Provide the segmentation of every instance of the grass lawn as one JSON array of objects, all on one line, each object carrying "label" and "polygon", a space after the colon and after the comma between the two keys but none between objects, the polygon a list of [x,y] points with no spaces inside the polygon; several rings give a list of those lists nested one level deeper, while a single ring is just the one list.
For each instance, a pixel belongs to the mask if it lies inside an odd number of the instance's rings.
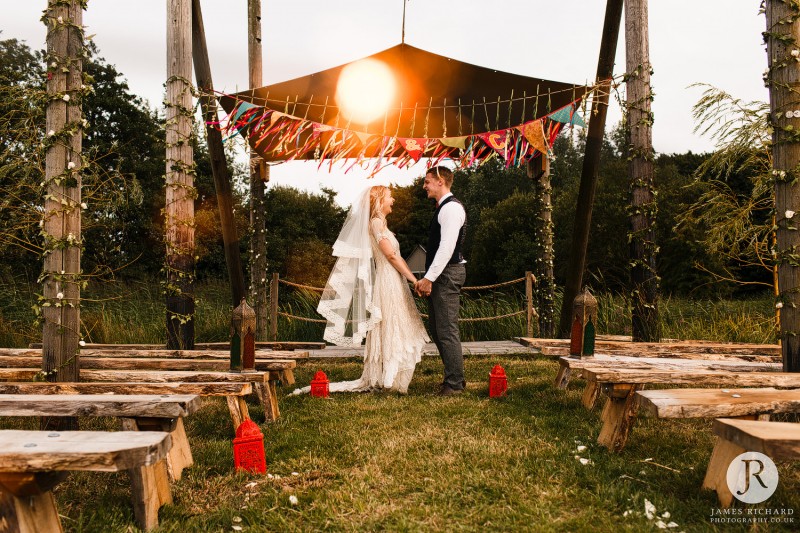
[{"label": "grass lawn", "polygon": [[[442,372],[439,358],[424,358],[406,397],[388,393],[333,395],[331,399],[285,396],[290,390],[281,390],[281,421],[262,425],[270,477],[233,473],[232,431],[224,399],[206,399],[203,409],[186,421],[195,463],[172,488],[175,502],[161,509],[159,531],[381,531],[657,531],[656,520],[678,524],[667,531],[797,531],[798,516],[793,524],[711,525],[710,517],[717,504],[715,493],[699,491],[713,445],[710,420],[656,421],[644,418],[638,419],[624,452],[614,455],[595,443],[600,428],[599,409],[589,413],[580,402],[583,380],[574,380],[566,392],[552,387],[558,364],[542,356],[469,356],[466,363],[468,391],[459,397],[443,398],[432,396]],[[65,530],[74,531],[130,531],[133,521],[127,474],[75,473],[55,491]],[[781,479],[777,493],[757,507],[800,510],[800,468],[795,464],[779,464]],[[357,360],[300,362],[296,373],[298,385],[307,385],[316,369],[324,369],[331,380],[356,379],[362,370]],[[499,362],[509,375],[509,397],[488,399],[488,371]],[[82,429],[115,429],[115,420],[81,419]],[[2,420],[1,427],[37,427],[36,419]],[[645,514],[645,500],[655,505],[657,517],[649,521]],[[251,413],[256,421],[264,420],[262,409],[251,403]],[[576,456],[590,461],[585,465]]]}]

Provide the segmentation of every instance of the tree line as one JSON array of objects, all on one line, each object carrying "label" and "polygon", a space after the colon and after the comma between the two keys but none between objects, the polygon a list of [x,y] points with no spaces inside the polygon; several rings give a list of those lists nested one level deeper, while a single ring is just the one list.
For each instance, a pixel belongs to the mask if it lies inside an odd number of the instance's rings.
[{"label": "tree line", "polygon": [[[656,157],[658,271],[662,293],[680,295],[739,295],[766,289],[773,281],[765,247],[773,214],[760,157],[763,148],[748,138],[732,152],[665,154]],[[83,270],[97,281],[131,278],[158,279],[163,265],[164,154],[163,113],[131,93],[121,73],[95,53],[84,64],[94,86],[83,107],[89,126],[84,142],[84,188],[85,192]],[[35,282],[42,267],[38,222],[41,217],[43,161],[39,146],[44,135],[44,83],[46,75],[41,53],[14,39],[0,41],[0,241],[1,279]],[[540,259],[540,211],[533,182],[522,168],[506,168],[501,160],[492,160],[479,167],[456,171],[453,191],[466,205],[469,228],[464,249],[469,262],[467,285],[489,284],[519,277]],[[265,203],[268,269],[298,283],[323,286],[332,265],[331,248],[347,212],[335,203],[335,192],[324,188],[314,194],[280,186],[268,188]],[[597,291],[624,292],[629,283],[627,154],[624,131],[617,125],[604,139],[587,259],[586,283]],[[564,284],[584,147],[582,130],[565,131],[555,142],[551,173],[556,285]],[[193,147],[197,164],[196,234],[198,279],[227,276],[217,206],[207,150],[200,133]],[[422,176],[411,185],[393,189],[397,200],[388,221],[406,255],[425,241],[434,206],[422,190]],[[247,265],[250,234],[245,169],[233,164],[235,213],[243,264]],[[710,90],[701,124],[715,103],[733,101],[727,94]]]}]

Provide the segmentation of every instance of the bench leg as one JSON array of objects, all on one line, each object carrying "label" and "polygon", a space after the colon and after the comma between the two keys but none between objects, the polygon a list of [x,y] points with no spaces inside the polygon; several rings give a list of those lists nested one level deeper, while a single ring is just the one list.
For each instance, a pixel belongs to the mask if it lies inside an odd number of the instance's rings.
[{"label": "bench leg", "polygon": [[67,472],[38,472],[34,473],[6,473],[0,474],[0,532],[38,533],[61,532],[63,531],[57,511],[54,497],[50,489],[66,477]]},{"label": "bench leg", "polygon": [[292,369],[285,369],[281,371],[283,384],[290,386],[295,384],[295,380],[294,375]]},{"label": "bench leg", "polygon": [[732,503],[734,498],[727,485],[727,471],[730,464],[735,458],[746,450],[726,440],[716,437],[716,441],[703,483],[702,488],[714,490],[717,492],[718,498],[722,507],[729,507]]},{"label": "bench leg", "polygon": [[636,414],[635,392],[643,388],[643,384],[614,384],[613,391],[606,403],[601,416],[603,424],[597,442],[612,451],[617,452],[621,451],[626,444],[628,436]]},{"label": "bench leg", "polygon": [[600,394],[600,387],[596,381],[587,381],[582,397],[582,402],[585,407],[590,410],[593,409]]},{"label": "bench leg", "polygon": [[174,481],[181,479],[183,469],[190,467],[193,463],[193,458],[182,418],[170,419],[146,418],[129,419],[123,418],[123,430],[138,431],[166,431],[171,434],[172,446],[166,457],[166,463],[170,479]]},{"label": "bench leg", "polygon": [[249,419],[249,410],[243,396],[226,396],[228,406],[234,428],[234,432],[244,420]]},{"label": "bench leg", "polygon": [[147,531],[158,526],[158,510],[164,504],[172,503],[172,501],[165,461],[163,460],[154,465],[144,466],[129,470],[132,487],[132,497],[135,519],[140,528]]},{"label": "bench leg", "polygon": [[571,370],[568,366],[564,365],[560,365],[560,367],[557,376],[556,376],[554,384],[557,389],[566,389],[568,385],[571,375]]},{"label": "bench leg", "polygon": [[264,408],[265,418],[268,421],[276,421],[280,416],[277,400],[277,393],[275,381],[270,381],[266,383],[253,383],[253,386]]}]

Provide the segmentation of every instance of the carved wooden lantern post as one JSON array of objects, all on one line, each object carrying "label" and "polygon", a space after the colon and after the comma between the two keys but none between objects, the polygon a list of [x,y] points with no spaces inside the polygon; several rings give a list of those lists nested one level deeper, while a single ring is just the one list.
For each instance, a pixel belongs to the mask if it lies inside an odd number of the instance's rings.
[{"label": "carved wooden lantern post", "polygon": [[242,298],[240,305],[233,310],[231,322],[230,363],[230,370],[233,372],[250,372],[255,371],[255,341],[256,319],[254,310],[249,306],[244,298]]},{"label": "carved wooden lantern post", "polygon": [[571,334],[570,351],[570,355],[580,357],[594,355],[595,340],[597,317],[597,301],[592,295],[586,287],[573,301]]}]

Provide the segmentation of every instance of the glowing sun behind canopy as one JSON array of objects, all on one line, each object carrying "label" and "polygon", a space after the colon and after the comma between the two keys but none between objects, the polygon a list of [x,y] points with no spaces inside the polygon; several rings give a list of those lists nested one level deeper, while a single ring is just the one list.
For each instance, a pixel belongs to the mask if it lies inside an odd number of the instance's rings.
[{"label": "glowing sun behind canopy", "polygon": [[396,82],[391,70],[382,62],[372,59],[363,59],[345,67],[341,73],[337,84],[336,101],[344,117],[354,123],[367,124],[381,117],[385,114],[394,98],[396,90]]}]

